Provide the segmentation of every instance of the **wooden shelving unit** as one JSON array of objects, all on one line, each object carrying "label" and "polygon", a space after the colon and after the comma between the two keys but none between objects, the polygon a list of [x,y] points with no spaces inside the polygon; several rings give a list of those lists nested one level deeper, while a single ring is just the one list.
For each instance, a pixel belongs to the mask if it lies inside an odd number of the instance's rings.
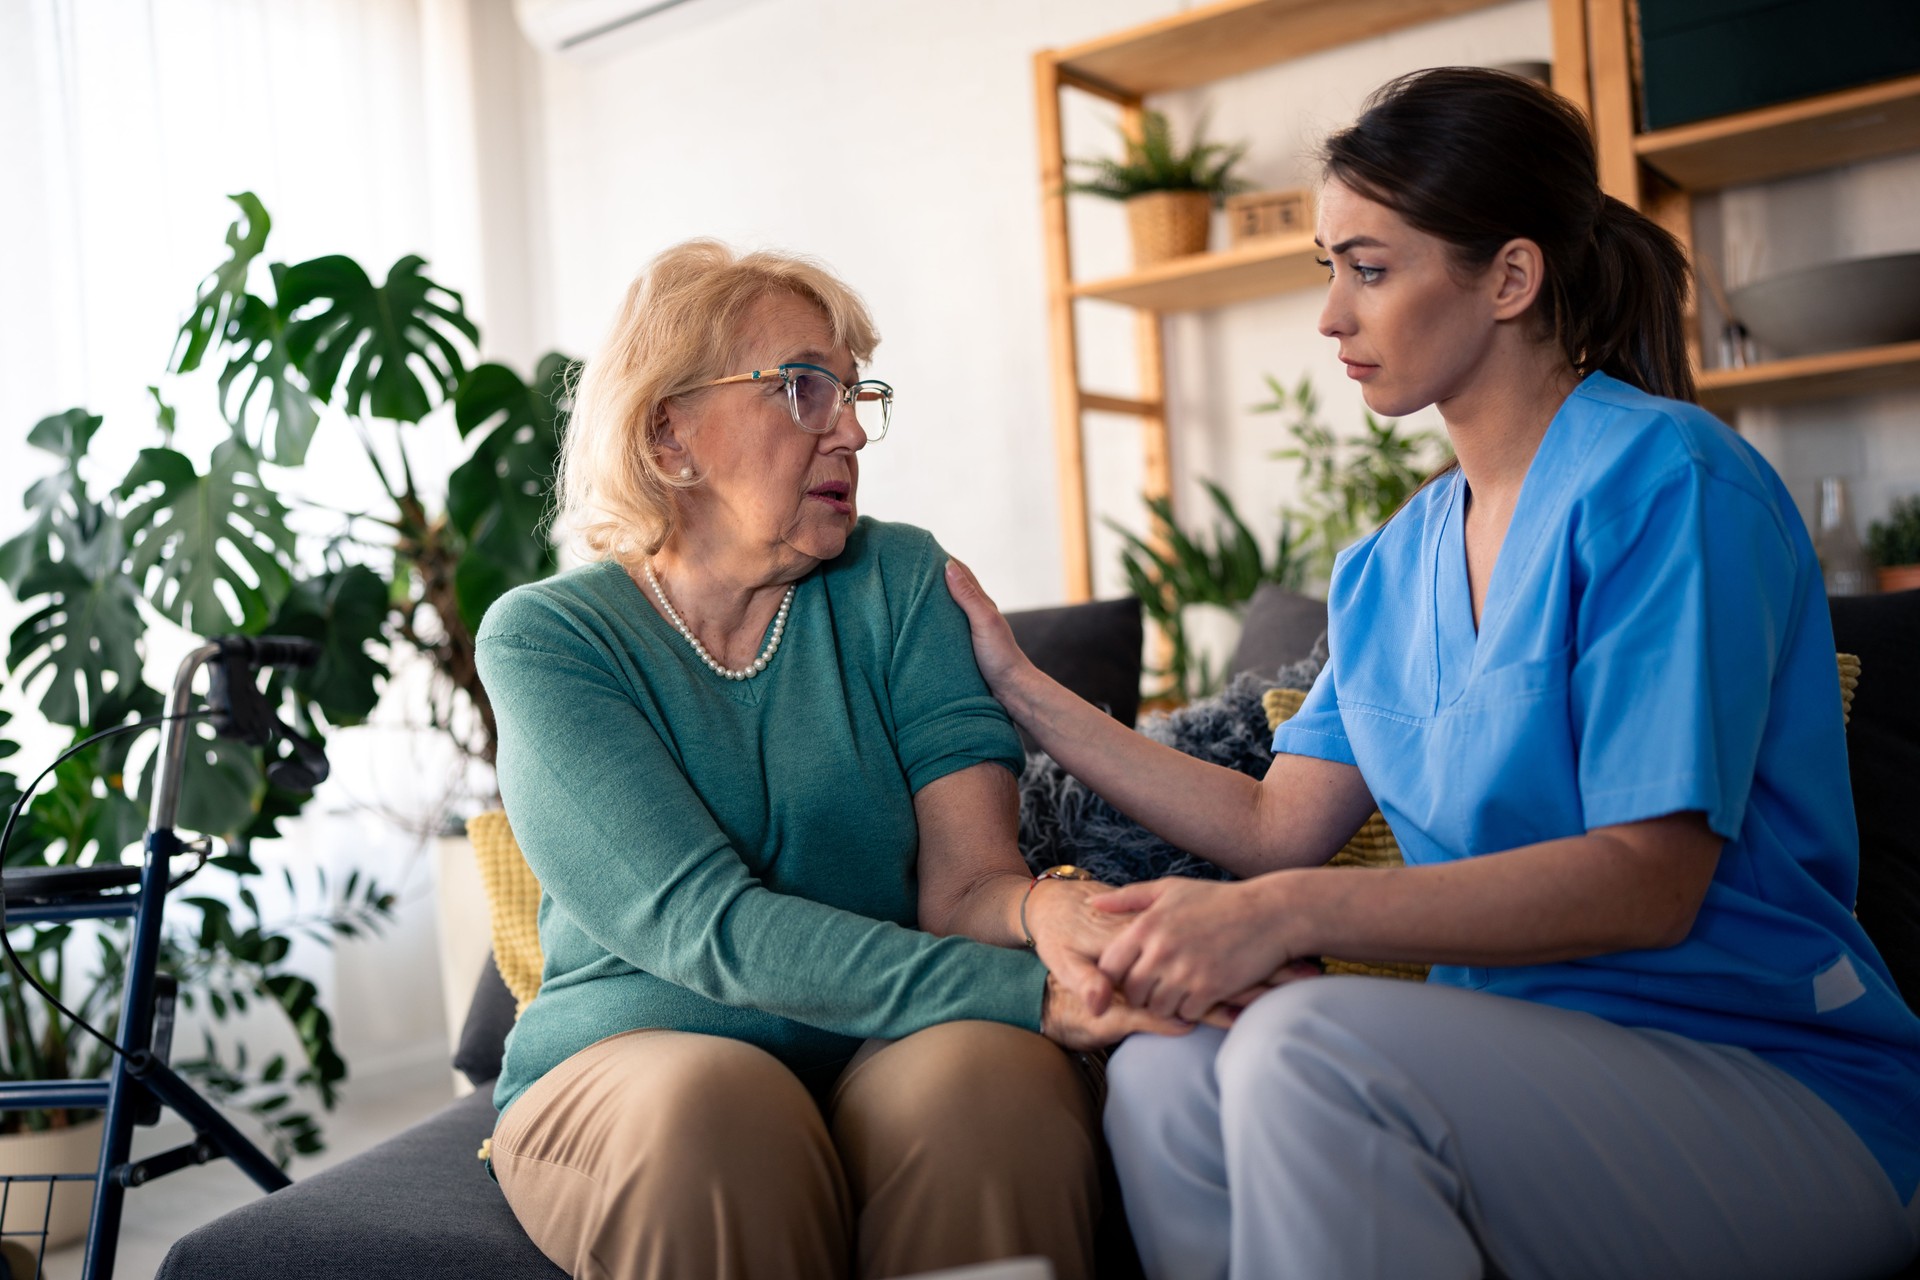
[{"label": "wooden shelving unit", "polygon": [[1742,368],[1704,370],[1697,377],[1697,389],[1701,403],[1719,413],[1729,413],[1750,406],[1869,393],[1920,385],[1920,341],[1771,361]]},{"label": "wooden shelving unit", "polygon": [[[1912,76],[1656,131],[1638,131],[1631,71],[1628,0],[1586,0],[1592,55],[1592,116],[1604,187],[1617,197],[1642,209],[1677,235],[1693,254],[1693,197],[1727,187],[1807,174],[1872,158],[1920,149],[1920,76]],[[1723,416],[1753,406],[1868,393],[1920,384],[1920,341],[1771,361],[1740,368],[1704,368],[1700,353],[1718,346],[1704,334],[1694,335],[1697,392],[1702,403]]]},{"label": "wooden shelving unit", "polygon": [[[1139,420],[1146,493],[1157,496],[1171,492],[1170,438],[1164,400],[1163,314],[1226,306],[1314,285],[1325,278],[1314,262],[1311,236],[1278,238],[1100,280],[1074,281],[1061,128],[1061,94],[1070,88],[1119,105],[1124,129],[1137,130],[1147,96],[1195,87],[1313,53],[1496,4],[1503,0],[1226,0],[1063,49],[1035,54],[1035,86],[1049,293],[1049,328],[1053,367],[1053,405],[1067,599],[1089,600],[1092,586],[1083,421],[1089,412],[1125,414]],[[1102,394],[1079,385],[1076,302],[1099,301],[1134,308],[1139,388],[1134,395]],[[1585,0],[1548,0],[1554,25],[1555,88],[1585,108],[1588,89]]]},{"label": "wooden shelving unit", "polygon": [[1121,275],[1071,285],[1074,298],[1091,298],[1162,313],[1218,308],[1324,282],[1327,270],[1316,262],[1319,252],[1310,234],[1255,241],[1229,250],[1196,255]]},{"label": "wooden shelving unit", "polygon": [[1228,0],[1086,42],[1051,55],[1066,76],[1086,83],[1078,86],[1112,97],[1138,98],[1202,85],[1311,53],[1487,6],[1492,0]]},{"label": "wooden shelving unit", "polygon": [[1920,75],[1636,136],[1632,146],[1642,162],[1681,188],[1704,191],[1795,175],[1913,149],[1920,140]]}]

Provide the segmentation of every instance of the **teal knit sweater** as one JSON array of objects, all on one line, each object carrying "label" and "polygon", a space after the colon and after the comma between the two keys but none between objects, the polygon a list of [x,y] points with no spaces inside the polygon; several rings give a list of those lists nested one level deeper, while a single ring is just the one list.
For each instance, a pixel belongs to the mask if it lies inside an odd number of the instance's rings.
[{"label": "teal knit sweater", "polygon": [[732,683],[710,672],[616,563],[595,563],[511,592],[489,610],[477,638],[478,666],[499,723],[498,782],[515,834],[542,886],[543,986],[512,1032],[494,1101],[503,1110],[548,1070],[595,1041],[634,1028],[668,1028],[727,1036],[763,1047],[812,1082],[830,1074],[867,1037],[898,1037],[945,1020],[986,1018],[1037,1030],[1045,972],[1033,954],[917,932],[915,791],[941,776],[988,760],[1018,771],[1021,744],[975,669],[964,619],[943,583],[944,553],[926,532],[860,519],[842,555],[799,582],[781,649],[759,678]]}]

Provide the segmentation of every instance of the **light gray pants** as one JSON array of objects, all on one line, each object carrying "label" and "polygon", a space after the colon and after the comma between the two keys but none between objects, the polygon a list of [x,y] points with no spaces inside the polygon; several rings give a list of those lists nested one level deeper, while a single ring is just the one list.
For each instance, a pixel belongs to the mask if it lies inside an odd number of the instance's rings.
[{"label": "light gray pants", "polygon": [[1136,1242],[1150,1278],[1451,1280],[1455,1277],[1800,1280],[1891,1275],[1920,1246],[1920,1198],[1904,1206],[1872,1155],[1837,1114],[1801,1083],[1750,1053],[1500,996],[1387,979],[1331,976],[1290,984],[1256,1001],[1228,1034],[1204,1027],[1181,1039],[1134,1035],[1112,1057],[1105,1125]]}]

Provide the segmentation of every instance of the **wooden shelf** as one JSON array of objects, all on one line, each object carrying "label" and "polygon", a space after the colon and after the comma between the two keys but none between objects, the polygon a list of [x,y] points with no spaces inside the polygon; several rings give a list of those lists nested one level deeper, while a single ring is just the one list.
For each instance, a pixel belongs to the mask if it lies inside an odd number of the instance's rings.
[{"label": "wooden shelf", "polygon": [[1643,162],[1682,187],[1702,191],[1810,172],[1920,147],[1920,75],[1638,135],[1632,144]]},{"label": "wooden shelf", "polygon": [[1696,383],[1701,404],[1719,413],[1758,405],[1865,394],[1920,384],[1920,341],[1885,346],[1776,360],[1737,369],[1717,369],[1701,372]]},{"label": "wooden shelf", "polygon": [[1189,88],[1391,31],[1490,6],[1499,0],[1264,0],[1226,0],[1056,52],[1063,79],[1108,96],[1131,98]]},{"label": "wooden shelf", "polygon": [[1320,252],[1309,233],[1253,241],[1228,250],[1179,258],[1127,274],[1073,284],[1071,291],[1074,298],[1093,298],[1157,312],[1206,310],[1325,283],[1326,271],[1315,260]]},{"label": "wooden shelf", "polygon": [[[1091,529],[1084,419],[1088,413],[1121,414],[1137,419],[1141,449],[1141,490],[1150,495],[1171,496],[1174,452],[1165,385],[1164,313],[1212,309],[1326,284],[1309,233],[1258,241],[1216,254],[1204,254],[1105,279],[1074,281],[1061,104],[1068,89],[1103,98],[1119,106],[1123,130],[1138,131],[1150,95],[1186,90],[1324,51],[1509,2],[1494,0],[1201,0],[1190,10],[1065,48],[1039,50],[1033,57],[1039,172],[1047,280],[1047,318],[1053,377],[1052,410],[1068,600],[1092,598]],[[1099,299],[1131,308],[1139,385],[1131,398],[1092,393],[1079,384],[1080,344],[1075,302]],[[1547,0],[1556,61],[1556,87],[1587,109],[1586,0]],[[1627,169],[1639,172],[1627,150]]]}]

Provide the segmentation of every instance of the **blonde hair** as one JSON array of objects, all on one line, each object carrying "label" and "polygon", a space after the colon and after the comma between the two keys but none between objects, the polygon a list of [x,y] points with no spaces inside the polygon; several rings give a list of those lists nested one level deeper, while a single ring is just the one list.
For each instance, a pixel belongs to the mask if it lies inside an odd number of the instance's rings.
[{"label": "blonde hair", "polygon": [[633,280],[603,346],[584,366],[575,388],[571,420],[561,450],[556,497],[556,527],[577,553],[587,560],[615,560],[630,566],[657,551],[672,534],[677,511],[674,494],[699,482],[666,473],[655,454],[663,404],[709,380],[746,371],[730,367],[745,319],[761,298],[786,292],[816,304],[827,320],[835,344],[844,344],[859,365],[867,363],[880,338],[862,299],[820,264],[801,256],[771,251],[740,254],[719,241],[699,238],[666,250]]}]

